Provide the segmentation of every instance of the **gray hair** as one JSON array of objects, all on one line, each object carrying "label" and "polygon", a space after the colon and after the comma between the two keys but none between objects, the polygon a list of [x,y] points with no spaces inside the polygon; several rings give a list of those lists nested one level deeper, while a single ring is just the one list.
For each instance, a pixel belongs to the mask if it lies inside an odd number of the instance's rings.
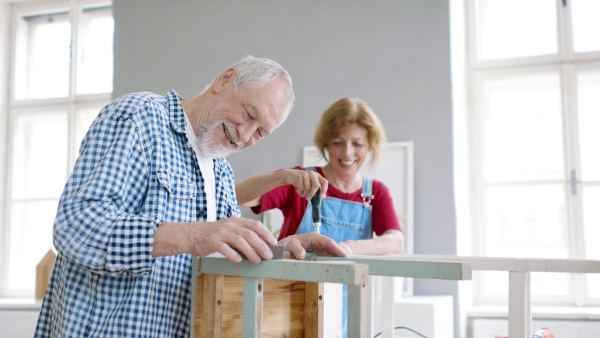
[{"label": "gray hair", "polygon": [[292,110],[295,98],[293,90],[292,81],[291,77],[285,69],[281,65],[274,61],[266,58],[258,58],[248,55],[227,68],[236,68],[237,75],[233,81],[234,90],[238,90],[243,87],[254,89],[260,88],[275,78],[279,78],[283,80],[286,85],[286,98],[289,108],[288,113]]}]

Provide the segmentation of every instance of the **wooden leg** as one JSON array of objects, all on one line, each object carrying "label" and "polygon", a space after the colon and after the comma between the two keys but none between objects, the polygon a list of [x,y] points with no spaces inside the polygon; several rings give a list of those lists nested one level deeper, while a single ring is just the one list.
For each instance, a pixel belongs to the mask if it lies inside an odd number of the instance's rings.
[{"label": "wooden leg", "polygon": [[531,323],[532,319],[530,307],[531,303],[530,299],[531,295],[530,290],[530,272],[517,272],[509,271],[509,278],[509,337],[514,338],[527,338],[532,336]]},{"label": "wooden leg", "polygon": [[376,334],[375,332],[375,320],[376,320],[373,316],[375,308],[375,303],[377,292],[375,285],[376,278],[381,278],[381,277],[369,275],[369,281],[365,288],[366,300],[365,298],[366,318],[365,331],[367,337],[372,337]]},{"label": "wooden leg", "polygon": [[365,303],[365,298],[366,294],[365,285],[348,285],[348,309],[347,322],[348,337],[351,338],[366,337],[365,324],[366,318]]},{"label": "wooden leg", "polygon": [[385,294],[382,294],[382,316],[381,320],[382,326],[382,338],[394,338],[394,331],[395,296],[394,277],[383,276],[381,279],[381,289],[385,290]]},{"label": "wooden leg", "polygon": [[244,295],[243,318],[243,338],[262,338],[263,303],[263,287],[264,281],[262,278],[246,277],[244,279]]},{"label": "wooden leg", "polygon": [[323,302],[324,284],[317,282],[305,282],[305,297],[304,320],[305,338],[323,338],[323,323],[324,321]]}]

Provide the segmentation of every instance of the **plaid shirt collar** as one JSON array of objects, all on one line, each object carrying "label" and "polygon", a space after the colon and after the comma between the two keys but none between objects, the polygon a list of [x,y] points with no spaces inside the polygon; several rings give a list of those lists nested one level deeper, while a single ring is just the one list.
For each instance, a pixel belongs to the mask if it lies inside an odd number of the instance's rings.
[{"label": "plaid shirt collar", "polygon": [[169,113],[169,119],[170,125],[172,129],[179,133],[185,134],[186,130],[185,113],[181,102],[185,100],[174,90],[172,90],[166,94]]}]

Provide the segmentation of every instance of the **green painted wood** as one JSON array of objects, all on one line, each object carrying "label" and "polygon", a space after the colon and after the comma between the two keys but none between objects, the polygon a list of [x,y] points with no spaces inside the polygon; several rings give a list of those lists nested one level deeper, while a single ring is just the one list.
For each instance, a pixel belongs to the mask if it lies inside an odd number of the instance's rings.
[{"label": "green painted wood", "polygon": [[322,257],[312,254],[306,258],[320,262],[333,260],[338,261],[343,261],[354,262],[369,265],[369,275],[419,278],[453,280],[471,280],[472,276],[472,272],[471,263],[465,262],[440,262],[399,260],[387,259],[378,259],[378,255],[371,258],[359,257],[349,257],[345,258],[335,257]]},{"label": "green painted wood", "polygon": [[287,280],[314,282],[323,282],[340,283],[352,285],[361,285],[368,283],[369,267],[365,264],[358,264],[351,261],[329,261],[325,262],[290,260],[263,261],[259,264],[255,264],[245,260],[239,263],[234,263],[221,256],[211,256],[201,258],[200,263],[200,273],[216,274],[247,277],[280,279]]},{"label": "green painted wood", "polygon": [[363,296],[362,298],[363,286],[361,285],[348,285],[348,296],[347,319],[347,333],[348,337],[365,337],[365,318],[363,318],[364,313],[363,310]]},{"label": "green painted wood", "polygon": [[[389,255],[378,256],[382,259],[412,261],[456,262],[462,262],[471,263],[473,270],[492,271],[540,272],[579,273],[600,273],[600,260],[568,259],[532,258],[492,257],[460,256],[438,255],[403,255],[391,254]],[[364,258],[364,255],[359,258]]]},{"label": "green painted wood", "polygon": [[242,318],[243,324],[243,338],[262,338],[263,304],[263,290],[262,286],[264,281],[262,278],[246,277],[244,279],[243,306],[243,314]]},{"label": "green painted wood", "polygon": [[[196,337],[195,328],[196,308],[197,278],[199,271],[200,257],[196,256],[192,256],[192,285],[195,287],[192,287],[192,295],[193,305],[190,310],[190,318],[192,318],[190,328],[190,337]],[[200,333],[197,335],[200,336]]]}]

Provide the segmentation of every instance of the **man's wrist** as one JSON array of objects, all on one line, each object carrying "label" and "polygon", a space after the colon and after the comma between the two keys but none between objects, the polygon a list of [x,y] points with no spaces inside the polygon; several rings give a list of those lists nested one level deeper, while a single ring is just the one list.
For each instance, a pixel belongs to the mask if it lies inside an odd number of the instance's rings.
[{"label": "man's wrist", "polygon": [[153,256],[155,257],[177,255],[177,254],[186,253],[191,251],[190,245],[192,242],[189,235],[188,236],[189,229],[185,223],[168,222],[162,222],[156,230],[154,237],[154,241]]}]

